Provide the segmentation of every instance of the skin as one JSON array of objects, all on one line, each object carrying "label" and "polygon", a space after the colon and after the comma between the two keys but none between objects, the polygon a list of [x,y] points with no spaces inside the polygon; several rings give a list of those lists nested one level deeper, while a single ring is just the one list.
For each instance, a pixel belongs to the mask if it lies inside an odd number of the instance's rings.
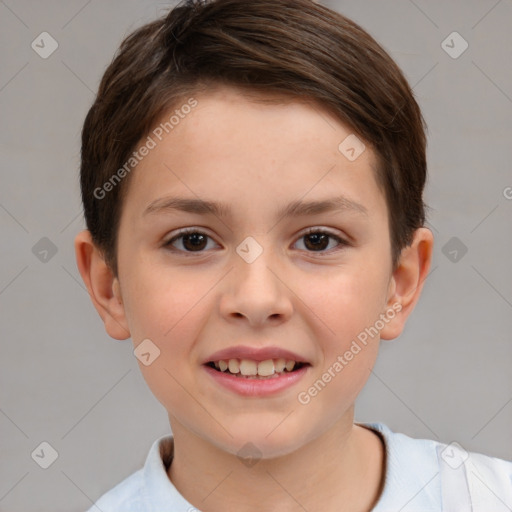
[{"label": "skin", "polygon": [[[116,339],[132,338],[135,347],[148,337],[160,350],[160,355],[149,367],[138,362],[148,386],[166,408],[175,441],[175,455],[168,473],[173,484],[195,507],[206,512],[279,510],[368,511],[375,505],[382,488],[384,473],[383,443],[373,431],[354,424],[354,402],[367,380],[378,353],[379,339],[393,339],[400,334],[419,297],[431,262],[433,241],[431,230],[418,228],[411,245],[403,250],[398,267],[392,268],[387,204],[374,176],[376,157],[370,146],[353,162],[340,153],[338,146],[352,131],[319,106],[295,100],[273,102],[224,86],[194,96],[199,104],[140,162],[131,179],[121,217],[118,242],[118,277],[114,276],[86,230],[76,235],[75,246],[78,268],[109,335]],[[280,346],[299,354],[312,365],[298,384],[270,398],[242,397],[217,385],[200,364],[214,351],[240,344],[257,347]],[[305,406],[296,399],[299,392],[307,390],[350,346],[357,336],[396,304],[402,308],[366,346]],[[142,214],[150,203],[167,195],[224,202],[233,209],[230,217],[173,211]],[[366,208],[366,214],[349,209],[277,219],[276,210],[296,200],[310,201],[329,198],[340,194]],[[164,246],[179,230],[190,226],[209,236],[198,253],[182,238]],[[261,255],[248,264],[235,250],[250,235],[264,249]],[[342,246],[332,237],[317,251],[306,228],[321,228],[349,242]],[[261,458],[253,467],[242,464],[236,454],[248,441],[258,448]]]}]

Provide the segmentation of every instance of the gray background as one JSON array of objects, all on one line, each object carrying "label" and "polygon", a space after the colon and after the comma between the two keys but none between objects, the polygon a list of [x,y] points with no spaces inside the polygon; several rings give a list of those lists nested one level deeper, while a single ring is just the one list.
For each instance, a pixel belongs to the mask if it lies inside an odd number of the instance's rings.
[{"label": "gray background", "polygon": [[[76,268],[73,244],[74,235],[83,227],[78,180],[80,129],[102,74],[123,37],[138,26],[164,13],[166,5],[148,0],[56,1],[0,0],[0,143],[1,151],[0,224],[1,228],[0,305],[1,321],[0,396],[0,510],[12,512],[53,511],[84,511],[102,494],[141,466],[154,439],[169,432],[166,411],[150,392],[140,374],[130,341],[120,342],[110,339],[91,303]],[[397,341],[383,342],[380,358],[356,407],[357,421],[384,421],[396,432],[448,442],[456,440],[467,449],[512,460],[512,313],[512,198],[512,59],[512,1],[333,0],[324,2],[360,23],[384,46],[403,69],[414,90],[429,127],[428,157],[430,176],[425,198],[430,206],[429,220],[436,242],[433,266],[421,299],[402,336]],[[44,60],[30,47],[33,40],[45,30],[60,44],[50,57]],[[45,471],[30,456],[44,440],[58,452],[57,460]],[[470,44],[467,50],[454,60],[440,44],[455,30]],[[50,239],[57,252],[40,252],[50,244],[43,237]],[[460,49],[460,41],[453,42],[453,51]]]}]

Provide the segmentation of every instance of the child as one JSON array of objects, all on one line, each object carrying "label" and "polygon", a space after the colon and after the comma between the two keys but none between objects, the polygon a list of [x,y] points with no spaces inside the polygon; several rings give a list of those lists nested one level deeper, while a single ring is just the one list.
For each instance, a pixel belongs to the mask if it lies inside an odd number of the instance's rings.
[{"label": "child", "polygon": [[189,0],[130,35],[105,73],[83,127],[81,185],[87,229],[76,236],[75,247],[79,270],[109,335],[117,340],[132,337],[139,366],[149,387],[168,412],[172,434],[155,441],[143,467],[100,498],[90,511],[310,511],[390,512],[465,511],[495,512],[512,510],[512,463],[465,451],[460,447],[393,433],[384,424],[354,424],[354,404],[376,360],[380,340],[399,336],[419,297],[431,263],[433,238],[425,223],[422,195],[426,177],[425,128],[421,112],[401,71],[385,51],[355,23],[311,0]]}]

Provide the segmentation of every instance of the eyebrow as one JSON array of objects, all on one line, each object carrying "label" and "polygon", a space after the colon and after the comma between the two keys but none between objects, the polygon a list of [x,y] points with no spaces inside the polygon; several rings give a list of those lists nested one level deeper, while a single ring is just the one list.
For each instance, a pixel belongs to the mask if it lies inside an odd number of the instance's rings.
[{"label": "eyebrow", "polygon": [[[163,197],[150,203],[141,215],[145,216],[151,214],[165,213],[173,211],[181,211],[190,213],[207,215],[208,214],[214,215],[218,217],[232,217],[232,210],[228,204],[215,202],[201,199],[173,197]],[[342,196],[339,196],[326,199],[306,202],[300,201],[294,201],[279,210],[276,214],[277,218],[296,216],[304,216],[318,214],[333,211],[345,211],[368,215],[368,210],[361,204]]]}]

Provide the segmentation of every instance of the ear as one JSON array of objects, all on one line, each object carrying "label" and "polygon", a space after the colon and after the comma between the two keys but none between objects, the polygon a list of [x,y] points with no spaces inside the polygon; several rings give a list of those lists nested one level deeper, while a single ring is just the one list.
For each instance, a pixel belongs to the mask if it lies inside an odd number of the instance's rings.
[{"label": "ear", "polygon": [[386,306],[386,316],[389,320],[379,334],[382,339],[390,340],[399,336],[403,331],[407,318],[414,308],[419,298],[431,265],[433,246],[433,235],[429,229],[424,227],[416,230],[411,244],[402,250],[397,267],[393,272],[390,282]]},{"label": "ear", "polygon": [[102,253],[95,245],[92,240],[91,234],[87,229],[76,235],[74,244],[77,266],[88,291],[93,304],[103,321],[107,332],[113,339],[122,340],[129,338],[130,334],[127,323],[118,278],[114,276],[110,268],[105,261]]}]

